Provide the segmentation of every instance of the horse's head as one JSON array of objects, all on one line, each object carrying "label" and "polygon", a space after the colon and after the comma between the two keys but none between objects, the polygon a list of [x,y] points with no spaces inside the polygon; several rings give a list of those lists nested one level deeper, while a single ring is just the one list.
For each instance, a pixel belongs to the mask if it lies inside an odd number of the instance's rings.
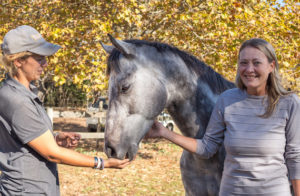
[{"label": "horse's head", "polygon": [[105,151],[108,157],[114,157],[122,160],[125,157],[134,158],[138,150],[139,143],[150,128],[154,119],[163,109],[165,105],[167,97],[167,93],[157,71],[157,66],[154,61],[149,59],[148,56],[155,55],[152,50],[145,51],[147,49],[129,42],[117,40],[109,35],[112,45],[110,46],[102,44],[103,47],[110,55],[108,59],[108,65],[107,69],[109,76],[109,108],[107,113],[105,133]]}]

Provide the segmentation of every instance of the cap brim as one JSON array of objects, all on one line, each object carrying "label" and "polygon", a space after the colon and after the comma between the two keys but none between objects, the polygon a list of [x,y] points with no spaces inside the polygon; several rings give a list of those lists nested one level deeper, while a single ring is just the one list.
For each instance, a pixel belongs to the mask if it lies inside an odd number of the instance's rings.
[{"label": "cap brim", "polygon": [[39,46],[29,50],[29,52],[31,52],[39,55],[46,56],[50,56],[56,53],[61,47],[61,46],[47,42],[45,42],[45,43]]}]

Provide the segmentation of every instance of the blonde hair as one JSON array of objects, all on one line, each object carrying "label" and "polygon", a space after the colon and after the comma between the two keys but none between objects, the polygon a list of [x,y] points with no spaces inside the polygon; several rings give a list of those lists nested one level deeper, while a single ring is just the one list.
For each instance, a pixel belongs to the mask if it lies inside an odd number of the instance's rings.
[{"label": "blonde hair", "polygon": [[10,55],[2,53],[2,55],[0,55],[0,64],[4,65],[4,67],[7,73],[12,77],[16,75],[17,73],[17,69],[15,65],[14,64],[14,60],[18,59],[22,59],[24,60],[29,56],[33,54],[33,53],[25,51],[26,52],[22,52],[14,54],[10,54]]},{"label": "blonde hair", "polygon": [[[266,91],[268,96],[268,105],[266,106],[266,110],[264,114],[260,115],[260,117],[266,118],[270,117],[273,113],[281,96],[283,96],[292,93],[286,90],[285,90],[281,84],[280,78],[278,70],[279,68],[278,61],[276,57],[275,51],[272,45],[266,41],[262,39],[257,38],[253,38],[244,42],[239,50],[238,59],[240,59],[240,55],[241,51],[247,47],[250,47],[255,48],[259,50],[264,53],[267,58],[269,63],[275,62],[275,66],[273,70],[269,75],[267,81],[266,87]],[[246,90],[246,86],[243,83],[240,77],[239,73],[237,73],[236,79],[236,83],[237,87],[243,90]]]}]

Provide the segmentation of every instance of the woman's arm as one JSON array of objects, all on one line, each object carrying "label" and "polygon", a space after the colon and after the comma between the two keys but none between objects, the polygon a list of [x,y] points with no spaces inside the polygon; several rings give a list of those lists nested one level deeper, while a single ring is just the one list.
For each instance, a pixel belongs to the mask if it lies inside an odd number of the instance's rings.
[{"label": "woman's arm", "polygon": [[300,116],[300,99],[296,96],[298,95],[292,95],[290,101],[289,99],[290,106],[290,110],[289,108],[290,113],[286,126],[286,141],[285,154],[286,163],[291,181],[293,186],[294,194],[296,196],[300,196],[300,128],[300,120],[299,122]]},{"label": "woman's arm", "polygon": [[225,125],[223,117],[223,102],[219,99],[214,108],[211,115],[204,137],[201,139],[197,139],[184,136],[175,133],[171,131],[164,127],[160,122],[154,121],[153,125],[145,137],[153,138],[158,137],[162,137],[178,145],[188,151],[195,153],[204,159],[207,159],[214,155],[218,150],[223,142],[224,136]]},{"label": "woman's arm", "polygon": [[296,179],[298,180],[292,180],[292,183],[294,192],[294,196],[300,196],[300,180]]},{"label": "woman's arm", "polygon": [[195,153],[197,148],[197,140],[193,138],[188,137],[181,135],[178,134],[172,131],[171,131],[165,127],[160,123],[158,121],[154,121],[154,122],[151,129],[149,131],[146,136],[146,138],[151,138],[162,137],[178,145],[188,151]]},{"label": "woman's arm", "polygon": [[[94,167],[95,162],[94,161],[94,157],[88,156],[69,149],[58,146],[54,139],[53,135],[50,130],[49,130],[45,132],[45,133],[29,142],[28,141],[28,145],[46,159],[52,162],[61,163],[75,166],[88,167]],[[130,163],[128,159],[123,160],[109,159],[104,161],[104,167],[119,168],[123,168]]]}]

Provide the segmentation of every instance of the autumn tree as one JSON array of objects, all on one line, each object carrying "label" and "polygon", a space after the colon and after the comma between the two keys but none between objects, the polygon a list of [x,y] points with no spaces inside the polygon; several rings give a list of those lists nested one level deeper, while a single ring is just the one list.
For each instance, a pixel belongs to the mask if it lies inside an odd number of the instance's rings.
[{"label": "autumn tree", "polygon": [[[7,31],[19,25],[26,24],[33,26],[44,35],[46,39],[64,47],[51,59],[46,72],[50,81],[54,81],[55,86],[73,85],[85,92],[91,97],[98,93],[105,94],[108,82],[105,72],[107,54],[103,51],[99,42],[109,43],[107,33],[111,34],[119,39],[141,39],[164,42],[177,47],[194,55],[212,67],[227,78],[233,81],[235,76],[238,50],[242,42],[253,37],[260,37],[270,42],[275,47],[281,70],[283,81],[286,87],[299,92],[300,86],[299,73],[300,69],[299,62],[300,57],[299,46],[300,41],[299,30],[299,10],[300,4],[295,1],[285,0],[282,5],[273,0],[245,0],[241,1],[233,0],[224,1],[218,0],[207,0],[203,1],[193,0],[138,0],[111,0],[107,1],[91,0],[49,0],[45,1],[39,0],[2,0],[0,11],[0,36],[1,40]],[[3,67],[0,72],[3,79]]]}]

